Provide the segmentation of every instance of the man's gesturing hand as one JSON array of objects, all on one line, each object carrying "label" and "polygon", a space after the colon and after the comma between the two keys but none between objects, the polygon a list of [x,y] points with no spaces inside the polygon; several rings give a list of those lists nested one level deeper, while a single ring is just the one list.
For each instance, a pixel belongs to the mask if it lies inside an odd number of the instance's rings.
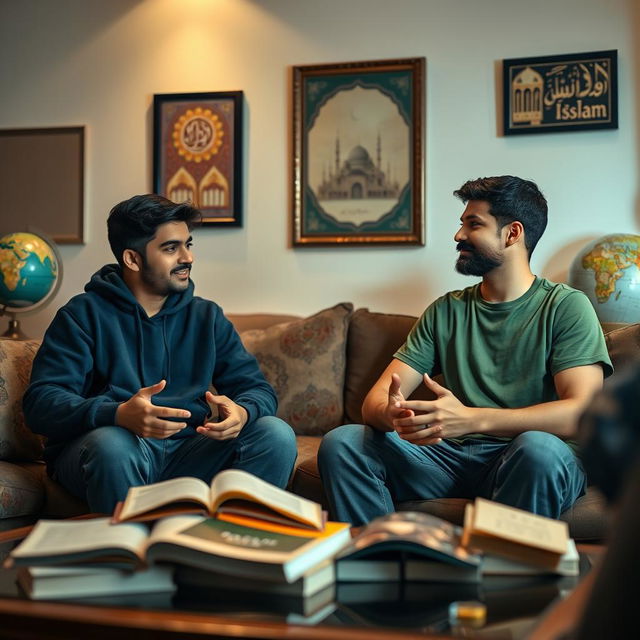
[{"label": "man's gesturing hand", "polygon": [[436,444],[446,437],[458,437],[473,432],[474,426],[473,416],[475,410],[462,404],[451,391],[436,382],[425,373],[423,377],[425,386],[431,390],[438,398],[433,401],[399,401],[396,405],[398,409],[407,409],[420,414],[412,417],[395,419],[394,425],[401,438],[418,445],[427,445]]},{"label": "man's gesturing hand", "polygon": [[207,422],[202,426],[196,428],[197,432],[213,439],[220,440],[225,440],[236,438],[248,419],[248,413],[244,408],[234,402],[226,396],[220,395],[215,395],[208,391],[205,396],[207,402],[212,409],[212,413],[217,410],[218,416],[221,420],[218,422]]},{"label": "man's gesturing hand", "polygon": [[401,377],[396,373],[392,373],[388,394],[388,401],[386,409],[386,416],[390,429],[393,430],[393,426],[396,419],[403,418],[410,418],[414,416],[414,411],[409,409],[399,408],[398,403],[404,402],[405,399],[401,391]]},{"label": "man's gesturing hand", "polygon": [[185,419],[190,417],[190,412],[185,410],[155,405],[151,402],[151,397],[161,392],[166,385],[166,381],[162,380],[151,386],[141,389],[128,400],[120,404],[116,412],[116,424],[129,430],[140,437],[148,438],[165,439],[181,430],[188,425],[184,422],[174,422],[167,418],[180,418]]}]

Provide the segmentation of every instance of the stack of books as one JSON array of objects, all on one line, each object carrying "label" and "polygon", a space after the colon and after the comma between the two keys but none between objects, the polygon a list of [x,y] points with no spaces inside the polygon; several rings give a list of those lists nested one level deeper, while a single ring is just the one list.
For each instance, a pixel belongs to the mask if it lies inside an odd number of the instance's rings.
[{"label": "stack of books", "polygon": [[249,590],[294,595],[304,598],[319,592],[335,583],[332,556],[350,540],[350,526],[345,523],[329,522],[318,504],[280,489],[240,470],[226,470],[217,475],[210,486],[195,478],[180,478],[130,489],[125,501],[117,507],[113,517],[70,521],[40,520],[25,540],[11,552],[7,564],[18,566],[18,581],[31,598],[95,596],[109,593],[163,591],[191,585],[218,587],[229,593]]},{"label": "stack of books", "polygon": [[579,574],[579,557],[574,541],[569,538],[566,523],[541,516],[477,497],[474,503],[467,505],[464,526],[460,527],[438,517],[418,512],[398,512],[379,517],[370,523],[345,547],[336,554],[336,578],[340,583],[397,581],[404,582],[455,582],[478,583],[487,575],[544,575],[574,576]]}]

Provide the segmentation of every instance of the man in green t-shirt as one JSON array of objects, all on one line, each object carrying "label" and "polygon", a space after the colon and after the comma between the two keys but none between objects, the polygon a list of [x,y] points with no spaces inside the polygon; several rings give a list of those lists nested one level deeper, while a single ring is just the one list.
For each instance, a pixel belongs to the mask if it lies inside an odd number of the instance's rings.
[{"label": "man in green t-shirt", "polygon": [[[317,460],[334,518],[360,525],[394,509],[394,502],[448,497],[469,498],[480,496],[557,519],[585,491],[586,475],[571,443],[580,413],[612,370],[603,335],[591,304],[583,293],[532,274],[529,259],[547,224],[547,202],[535,183],[510,175],[469,181],[453,194],[467,204],[454,238],[459,252],[456,271],[483,278],[479,284],[444,295],[428,307],[364,401],[362,411],[366,425],[346,425],[329,432],[323,440]],[[431,401],[406,400],[421,383],[435,396]],[[441,373],[442,385],[432,380]]]}]

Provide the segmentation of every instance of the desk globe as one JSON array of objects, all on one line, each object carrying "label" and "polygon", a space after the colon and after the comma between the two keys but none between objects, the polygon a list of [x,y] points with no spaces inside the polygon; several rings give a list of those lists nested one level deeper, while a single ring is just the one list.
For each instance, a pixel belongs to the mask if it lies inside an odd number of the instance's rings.
[{"label": "desk globe", "polygon": [[43,236],[32,232],[18,232],[5,235],[0,238],[0,315],[9,314],[9,328],[1,337],[15,339],[26,339],[16,318],[17,314],[29,314],[43,307],[52,299],[60,285],[62,277],[60,260],[57,248],[54,243]]},{"label": "desk globe", "polygon": [[588,244],[579,251],[570,266],[568,279],[571,286],[584,292],[593,304],[600,322],[605,323],[634,323],[640,321],[640,236],[632,234],[613,234],[603,236]]}]

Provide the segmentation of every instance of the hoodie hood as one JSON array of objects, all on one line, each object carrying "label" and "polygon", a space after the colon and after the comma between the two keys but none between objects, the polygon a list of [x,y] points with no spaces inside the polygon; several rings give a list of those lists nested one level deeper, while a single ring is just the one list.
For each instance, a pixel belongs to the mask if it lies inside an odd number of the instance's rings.
[{"label": "hoodie hood", "polygon": [[[123,279],[121,267],[117,264],[107,264],[94,274],[84,288],[86,292],[93,292],[108,300],[120,309],[133,312],[136,307],[140,313],[144,311]],[[161,310],[155,317],[160,317],[177,313],[189,304],[193,298],[194,292],[194,284],[190,278],[186,291],[170,293]]]}]

